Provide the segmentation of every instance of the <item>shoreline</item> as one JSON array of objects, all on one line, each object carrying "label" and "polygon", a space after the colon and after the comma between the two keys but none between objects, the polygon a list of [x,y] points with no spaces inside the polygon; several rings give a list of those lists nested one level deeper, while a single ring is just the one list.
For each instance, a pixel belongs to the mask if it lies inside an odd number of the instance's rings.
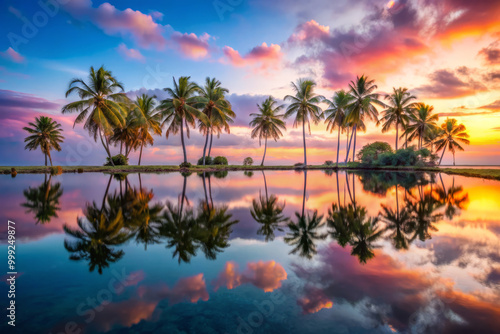
[{"label": "shoreline", "polygon": [[[315,165],[308,165],[307,168],[286,165],[270,166],[257,166],[227,165],[193,166],[189,168],[183,168],[173,165],[145,165],[141,166],[133,165],[127,166],[61,166],[63,173],[157,173],[180,172],[197,172],[236,171],[282,170],[336,170],[337,166]],[[500,180],[500,169],[476,168],[417,167],[407,166],[388,166],[384,167],[368,166],[364,166],[357,163],[348,163],[347,165],[343,164],[338,167],[339,170],[346,170],[385,171],[392,172],[396,171],[415,172],[440,172],[451,175],[457,175],[469,177],[475,177],[487,179]],[[11,174],[11,169],[14,168],[18,174],[36,174],[51,173],[51,167],[41,166],[0,166],[0,174]],[[59,166],[53,166],[57,169]]]}]

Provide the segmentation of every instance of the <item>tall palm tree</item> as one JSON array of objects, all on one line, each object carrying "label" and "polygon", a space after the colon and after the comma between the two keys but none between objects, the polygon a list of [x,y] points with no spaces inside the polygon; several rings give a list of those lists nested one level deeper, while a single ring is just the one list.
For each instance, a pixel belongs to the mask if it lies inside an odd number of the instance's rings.
[{"label": "tall palm tree", "polygon": [[340,90],[335,93],[332,100],[327,100],[323,101],[329,105],[328,109],[324,111],[326,117],[325,122],[327,125],[327,131],[333,132],[336,126],[338,128],[337,151],[337,155],[336,164],[338,168],[339,153],[340,147],[340,135],[341,131],[343,132],[346,126],[344,122],[346,113],[348,107],[352,101],[352,96],[344,90]]},{"label": "tall palm tree", "polygon": [[230,128],[229,123],[231,123],[236,115],[235,114],[230,103],[226,98],[226,94],[230,92],[228,89],[221,86],[221,82],[214,78],[207,77],[204,86],[198,88],[200,95],[197,99],[197,107],[200,108],[209,121],[205,122],[200,121],[199,127],[201,132],[205,135],[205,142],[203,152],[203,164],[205,167],[205,159],[209,136],[213,136],[214,127],[219,130],[224,130],[228,133],[230,133]]},{"label": "tall palm tree", "polygon": [[296,127],[302,123],[304,155],[304,166],[307,166],[306,144],[305,131],[306,122],[310,133],[311,133],[310,126],[310,121],[317,125],[323,117],[322,109],[317,105],[325,99],[324,96],[316,95],[314,91],[316,84],[314,81],[306,79],[300,79],[295,83],[291,83],[295,95],[286,95],[284,99],[286,101],[290,101],[291,103],[287,108],[284,118],[288,118],[295,115],[293,126]]},{"label": "tall palm tree", "polygon": [[144,146],[148,144],[153,145],[154,140],[152,135],[161,135],[162,131],[161,124],[161,113],[156,108],[155,96],[148,96],[147,94],[143,94],[137,97],[136,101],[134,102],[135,106],[137,121],[139,128],[138,138],[140,142],[140,152],[138,164],[139,166],[141,163],[142,152]]},{"label": "tall palm tree", "polygon": [[21,205],[27,209],[27,213],[31,212],[35,214],[36,223],[40,223],[44,224],[50,222],[50,219],[59,217],[57,213],[60,209],[59,204],[59,200],[63,193],[63,190],[59,182],[53,185],[51,183],[52,174],[49,176],[49,180],[46,179],[46,173],[45,176],[45,180],[39,187],[33,188],[30,187],[22,192],[27,201]]},{"label": "tall palm tree", "polygon": [[203,122],[208,123],[207,117],[195,107],[196,101],[196,93],[200,90],[196,83],[190,81],[190,77],[180,77],[177,82],[173,77],[173,88],[165,88],[164,90],[168,93],[169,97],[161,102],[160,108],[162,111],[164,118],[162,126],[167,125],[166,136],[168,138],[170,134],[176,134],[180,132],[184,159],[184,163],[187,163],[187,156],[184,138],[184,126],[186,129],[187,136],[189,139],[189,126],[195,127],[196,120],[200,120]]},{"label": "tall palm tree", "polygon": [[60,143],[63,143],[64,138],[61,134],[62,130],[61,125],[49,117],[43,116],[35,117],[35,123],[29,122],[30,127],[24,127],[23,130],[27,131],[30,135],[23,141],[27,143],[24,149],[36,150],[39,146],[45,157],[45,166],[47,166],[47,155],[49,158],[51,167],[52,165],[52,161],[50,152],[53,148],[57,151],[61,151]]},{"label": "tall palm tree", "polygon": [[406,129],[404,135],[408,135],[408,140],[410,141],[418,137],[418,148],[421,149],[423,145],[423,141],[426,135],[427,134],[435,129],[437,125],[436,124],[439,118],[437,114],[433,114],[434,107],[421,103],[416,104],[413,112],[409,116],[409,124]]},{"label": "tall palm tree", "polygon": [[[124,154],[127,159],[132,150],[136,151],[140,147],[139,134],[139,127],[137,118],[135,117],[135,113],[130,112],[127,116],[125,125],[121,127],[116,127],[113,132],[109,139],[110,143],[115,144],[115,145],[119,143],[120,147],[120,154]],[[123,152],[123,148],[125,148],[125,152]]]},{"label": "tall palm tree", "polygon": [[109,139],[112,134],[114,129],[118,127],[124,127],[126,123],[127,109],[129,102],[127,97],[123,92],[123,85],[113,76],[111,72],[101,67],[96,71],[91,66],[88,82],[78,78],[71,81],[66,92],[66,97],[76,92],[81,100],[66,104],[62,109],[62,114],[77,112],[78,116],[75,120],[74,125],[85,122],[84,127],[94,138],[97,142],[97,136],[99,136],[111,162],[113,164],[109,147]]},{"label": "tall palm tree", "polygon": [[453,165],[455,165],[455,154],[456,150],[464,151],[464,149],[459,143],[470,145],[469,136],[466,131],[466,127],[462,124],[457,124],[457,119],[451,119],[447,118],[441,126],[441,132],[438,138],[435,143],[436,147],[436,152],[442,149],[443,151],[440,160],[439,164],[441,164],[444,154],[447,148],[453,155]]},{"label": "tall palm tree", "polygon": [[353,128],[347,154],[349,154],[353,137],[354,137],[353,153],[352,158],[354,162],[355,154],[357,130],[359,129],[363,131],[366,129],[365,122],[366,119],[374,121],[378,124],[378,112],[374,105],[385,107],[385,104],[379,100],[379,94],[374,92],[378,88],[374,81],[364,75],[356,78],[356,81],[352,81],[349,85],[351,94],[353,99],[352,100],[348,107],[348,111],[345,118],[345,122],[352,124]]},{"label": "tall palm tree", "polygon": [[411,101],[416,99],[416,97],[410,94],[407,88],[403,88],[393,88],[393,93],[385,96],[385,98],[388,102],[388,106],[383,112],[383,116],[381,120],[383,122],[382,132],[387,132],[394,126],[396,130],[395,149],[398,150],[399,127],[400,125],[405,126],[408,122],[411,111],[415,103]]},{"label": "tall palm tree", "polygon": [[436,189],[435,194],[438,200],[442,204],[446,205],[445,214],[446,217],[451,220],[457,213],[457,210],[461,210],[466,209],[469,202],[469,198],[468,193],[464,192],[463,186],[455,186],[455,177],[453,177],[453,182],[450,188],[446,189],[442,180],[441,173],[440,175],[441,181],[444,187]]},{"label": "tall palm tree", "polygon": [[259,138],[259,145],[261,144],[261,140],[264,139],[265,143],[265,147],[261,166],[263,166],[267,148],[267,139],[270,138],[276,141],[284,134],[280,130],[286,131],[286,125],[284,121],[284,114],[279,114],[279,111],[283,109],[285,105],[277,105],[277,101],[273,97],[269,96],[261,105],[257,104],[259,112],[249,114],[253,118],[249,125],[253,127],[251,135],[252,138]]}]

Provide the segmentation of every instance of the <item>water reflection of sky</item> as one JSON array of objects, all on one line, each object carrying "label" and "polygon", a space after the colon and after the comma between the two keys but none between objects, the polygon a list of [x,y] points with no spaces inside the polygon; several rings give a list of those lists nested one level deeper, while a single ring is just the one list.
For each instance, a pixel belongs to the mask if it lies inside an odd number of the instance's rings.
[{"label": "water reflection of sky", "polygon": [[[18,281],[18,333],[57,333],[79,328],[87,333],[158,332],[246,333],[275,332],[363,333],[384,332],[449,333],[496,332],[500,310],[499,284],[500,280],[500,182],[441,175],[390,173],[327,174],[318,170],[300,174],[292,171],[241,173],[204,177],[194,174],[184,178],[181,174],[137,174],[111,178],[106,174],[26,175],[1,178],[0,219],[16,221]],[[6,229],[3,223],[0,232],[2,240],[6,240]],[[97,219],[93,229],[87,224],[90,217]],[[284,218],[291,218],[295,226],[287,226]]]}]

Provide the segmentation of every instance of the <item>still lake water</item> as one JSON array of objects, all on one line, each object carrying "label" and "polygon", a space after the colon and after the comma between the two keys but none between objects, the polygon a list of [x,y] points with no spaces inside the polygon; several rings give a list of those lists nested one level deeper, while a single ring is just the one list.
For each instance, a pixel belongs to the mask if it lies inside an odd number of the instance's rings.
[{"label": "still lake water", "polygon": [[[96,173],[84,174],[0,176],[1,250],[6,254],[7,218],[16,222],[16,307],[16,331],[6,325],[5,314],[0,327],[0,333],[375,333],[498,333],[500,322],[500,182],[446,175],[418,173],[328,173],[321,171],[270,171],[250,173],[235,172],[213,175],[149,174],[109,175]],[[2,283],[2,309],[6,306],[7,285]]]}]

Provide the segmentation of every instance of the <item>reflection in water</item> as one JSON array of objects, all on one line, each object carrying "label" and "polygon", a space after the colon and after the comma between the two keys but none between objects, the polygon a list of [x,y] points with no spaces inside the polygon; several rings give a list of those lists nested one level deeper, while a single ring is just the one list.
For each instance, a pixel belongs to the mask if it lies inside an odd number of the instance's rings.
[{"label": "reflection in water", "polygon": [[52,174],[47,181],[47,175],[46,173],[44,181],[38,188],[29,188],[23,191],[26,202],[21,205],[26,208],[27,208],[26,213],[33,213],[36,223],[40,223],[42,224],[49,223],[52,218],[59,218],[57,213],[60,209],[59,204],[60,197],[63,195],[63,190],[59,182],[53,185],[51,184]]},{"label": "reflection in water", "polygon": [[[500,187],[498,183],[437,174],[332,172],[301,171],[302,175],[285,172],[256,173],[251,179],[241,173],[229,174],[224,182],[217,182],[215,173],[147,175],[88,175],[104,185],[95,199],[94,189],[68,181],[62,195],[62,186],[47,176],[39,188],[22,187],[29,196],[11,192],[30,210],[24,216],[14,217],[19,223],[37,221],[50,224],[26,224],[32,231],[61,228],[63,221],[66,235],[64,256],[82,262],[73,264],[57,261],[58,248],[44,249],[49,239],[28,240],[24,245],[28,270],[18,282],[36,287],[44,266],[41,260],[29,254],[43,253],[47,261],[57,264],[51,271],[82,288],[81,292],[47,283],[43,287],[62,308],[48,307],[55,320],[45,320],[53,330],[74,316],[77,304],[107,285],[114,271],[137,273],[125,286],[89,325],[82,316],[76,319],[85,333],[110,332],[237,332],[241,322],[235,321],[239,317],[248,323],[247,315],[269,302],[278,292],[284,296],[280,307],[274,306],[274,316],[267,318],[255,332],[275,332],[285,321],[290,325],[284,331],[329,333],[346,331],[364,333],[404,332],[449,333],[494,332],[500,319],[499,274],[499,201]],[[21,292],[19,300],[41,303],[40,297]],[[51,232],[60,247],[64,237]],[[133,261],[144,256],[154,257],[155,261]],[[48,326],[38,321],[35,325],[44,330]],[[64,181],[82,176],[69,174]],[[27,307],[28,316],[38,312]]]},{"label": "reflection in water", "polygon": [[107,197],[112,177],[110,175],[102,203],[100,207],[94,202],[91,204],[87,204],[84,210],[84,217],[77,217],[78,229],[74,229],[65,224],[64,228],[65,232],[77,240],[65,240],[64,245],[67,251],[71,253],[70,260],[85,260],[89,261],[89,271],[93,271],[97,267],[99,274],[102,274],[102,270],[123,257],[125,251],[113,249],[113,246],[117,246],[126,242],[132,235],[124,227],[124,221],[121,207],[117,201],[111,200],[106,204]]},{"label": "reflection in water", "polygon": [[267,183],[264,171],[262,171],[265,189],[265,197],[259,194],[259,199],[252,199],[252,204],[251,215],[257,223],[261,224],[257,234],[265,236],[265,241],[272,241],[275,237],[275,230],[283,232],[282,223],[287,222],[288,218],[283,213],[286,203],[280,203],[278,198],[275,194],[268,195]]}]

